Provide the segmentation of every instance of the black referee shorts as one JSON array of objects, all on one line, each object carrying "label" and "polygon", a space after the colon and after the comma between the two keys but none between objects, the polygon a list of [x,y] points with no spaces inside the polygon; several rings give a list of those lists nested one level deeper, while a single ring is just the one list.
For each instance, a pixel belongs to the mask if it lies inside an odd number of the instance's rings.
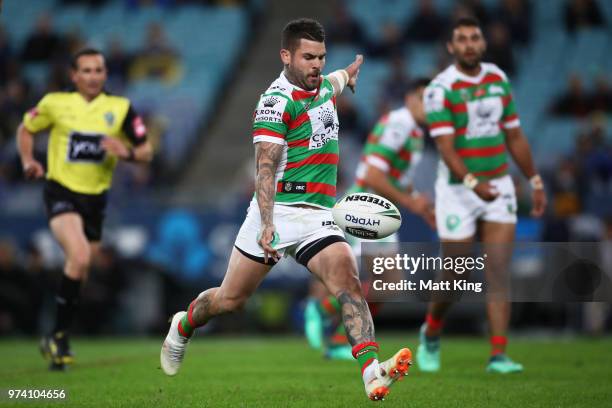
[{"label": "black referee shorts", "polygon": [[102,228],[107,200],[107,196],[106,192],[94,195],[77,193],[52,180],[47,180],[44,189],[44,201],[49,222],[54,217],[61,214],[73,212],[78,214],[82,217],[84,225],[84,232],[89,242],[101,241],[102,235]]}]

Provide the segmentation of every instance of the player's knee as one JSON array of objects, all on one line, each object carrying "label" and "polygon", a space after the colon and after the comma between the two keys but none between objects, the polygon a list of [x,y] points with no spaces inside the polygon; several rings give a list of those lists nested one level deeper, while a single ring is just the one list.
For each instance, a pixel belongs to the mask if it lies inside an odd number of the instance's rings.
[{"label": "player's knee", "polygon": [[245,305],[248,298],[247,296],[237,295],[239,296],[223,296],[220,303],[221,303],[220,308],[225,312],[231,312],[236,311],[242,309]]},{"label": "player's knee", "polygon": [[343,256],[339,256],[333,260],[333,265],[331,265],[331,270],[336,271],[337,276],[344,280],[348,282],[356,281],[359,282],[358,278],[358,274],[357,267],[355,259],[352,256],[344,255]]},{"label": "player's knee", "polygon": [[345,291],[352,295],[361,295],[362,293],[361,283],[360,281],[356,276],[352,275],[353,276],[347,277],[347,278],[344,285],[345,289]]},{"label": "player's knee", "polygon": [[91,262],[91,253],[89,249],[84,249],[81,251],[76,251],[68,256],[67,260],[71,267],[73,269],[81,273],[86,273],[90,266]]}]

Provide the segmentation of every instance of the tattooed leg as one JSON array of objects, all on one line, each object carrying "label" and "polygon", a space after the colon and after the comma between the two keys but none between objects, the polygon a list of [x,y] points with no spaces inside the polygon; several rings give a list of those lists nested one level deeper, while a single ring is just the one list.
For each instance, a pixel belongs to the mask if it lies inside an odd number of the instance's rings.
[{"label": "tattooed leg", "polygon": [[351,294],[347,291],[342,290],[336,295],[341,306],[343,323],[345,327],[348,339],[351,345],[361,344],[367,342],[373,342],[375,338],[374,333],[374,327],[369,308],[367,303],[360,292]]},{"label": "tattooed leg", "polygon": [[349,245],[344,242],[336,242],[323,249],[309,261],[308,268],[311,272],[320,278],[327,288],[338,300],[341,306],[342,319],[346,330],[348,340],[353,346],[374,340],[374,327],[369,308],[362,293],[358,275],[356,261]]},{"label": "tattooed leg", "polygon": [[219,308],[213,303],[215,295],[219,288],[211,288],[199,294],[199,296],[193,301],[193,306],[190,306],[191,309],[193,307],[192,316],[193,321],[197,326],[201,326],[208,322],[215,315],[221,314]]}]

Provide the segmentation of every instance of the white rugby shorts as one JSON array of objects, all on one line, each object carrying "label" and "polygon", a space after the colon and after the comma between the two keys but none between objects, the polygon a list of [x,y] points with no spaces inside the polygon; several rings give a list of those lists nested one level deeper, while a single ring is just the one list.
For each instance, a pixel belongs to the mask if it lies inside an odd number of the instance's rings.
[{"label": "white rugby shorts", "polygon": [[476,232],[476,224],[478,220],[492,222],[516,224],[517,220],[516,212],[517,208],[516,195],[512,179],[508,174],[502,177],[490,180],[490,184],[498,190],[499,196],[493,201],[487,202],[478,197],[476,193],[462,184],[449,184],[446,177],[439,177],[435,186],[436,197],[435,202],[435,212],[438,235],[441,239],[458,240],[474,236]]},{"label": "white rugby shorts", "polygon": [[[278,237],[278,241],[274,246],[282,256],[293,256],[298,262],[306,266],[311,258],[323,249],[335,242],[346,242],[343,231],[334,222],[330,209],[306,208],[288,205],[275,204],[273,212],[274,223]],[[261,215],[256,200],[252,200],[246,218],[239,231],[234,246],[244,255],[260,263],[264,263],[264,253],[262,247],[258,243],[258,235],[261,229]],[[275,264],[271,261],[267,264]]]}]

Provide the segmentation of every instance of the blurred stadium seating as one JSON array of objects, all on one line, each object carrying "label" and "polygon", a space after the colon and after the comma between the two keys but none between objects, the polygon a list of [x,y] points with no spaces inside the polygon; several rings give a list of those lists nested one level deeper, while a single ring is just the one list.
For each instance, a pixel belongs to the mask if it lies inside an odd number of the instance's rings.
[{"label": "blurred stadium seating", "polygon": [[[214,101],[236,62],[241,47],[248,33],[248,11],[246,7],[232,7],[187,5],[169,9],[154,5],[131,10],[123,0],[108,1],[98,8],[76,5],[64,6],[54,0],[36,0],[29,2],[25,11],[19,2],[6,2],[2,15],[10,17],[1,19],[15,51],[21,49],[40,15],[47,14],[52,16],[53,27],[61,34],[78,33],[86,44],[96,47],[107,52],[110,39],[119,40],[127,54],[136,54],[143,45],[147,29],[152,23],[162,23],[170,43],[178,52],[183,73],[177,83],[167,84],[155,79],[130,80],[125,89],[114,90],[131,98],[137,108],[146,112],[153,112],[163,120],[167,131],[164,135],[159,150],[163,155],[163,163],[170,171],[180,166],[182,160],[197,141],[197,128],[203,125],[214,109]],[[45,90],[50,68],[49,64],[44,62],[26,63],[22,69],[25,76],[38,96]],[[217,41],[222,31],[224,41]]]}]

